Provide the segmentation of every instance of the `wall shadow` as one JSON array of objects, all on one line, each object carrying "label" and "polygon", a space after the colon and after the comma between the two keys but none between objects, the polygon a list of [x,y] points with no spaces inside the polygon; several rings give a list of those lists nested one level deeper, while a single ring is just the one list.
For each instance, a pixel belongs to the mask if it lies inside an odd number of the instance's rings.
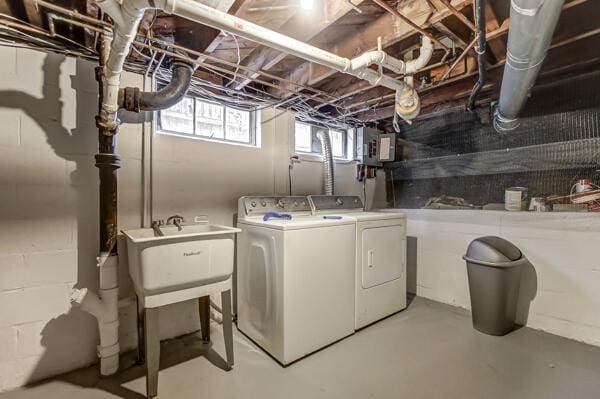
[{"label": "wall shadow", "polygon": [[[58,211],[51,209],[23,209],[24,213],[33,220],[45,217],[58,219],[58,223],[68,223],[73,226],[70,230],[72,246],[68,250],[76,251],[77,275],[73,288],[86,287],[96,292],[98,288],[98,272],[95,259],[99,248],[99,228],[98,173],[95,164],[94,156],[97,152],[98,133],[94,119],[97,112],[97,87],[94,76],[94,64],[84,60],[76,59],[74,67],[65,56],[48,53],[44,55],[41,71],[43,77],[41,97],[18,90],[0,90],[0,108],[19,110],[35,123],[44,136],[38,146],[41,153],[49,147],[50,151],[66,162],[67,177],[66,188],[67,205]],[[79,369],[75,372],[55,378],[85,387],[96,387],[123,398],[141,398],[145,396],[125,388],[121,384],[143,376],[146,372],[142,366],[137,366],[127,356],[123,357],[119,374],[107,379],[100,379],[97,363],[96,348],[98,341],[97,323],[94,317],[73,306],[65,314],[59,315],[45,323],[40,333],[41,354],[27,376],[28,385],[70,370]],[[226,369],[226,361],[208,345],[203,345],[200,339],[186,337],[182,339],[184,348],[168,343],[161,360],[161,368],[166,368],[202,355],[215,366]],[[148,114],[138,116],[127,113],[122,117],[132,123],[138,123],[149,118]],[[123,276],[128,276],[127,270],[119,270],[120,285],[127,291],[128,282],[123,280]],[[36,184],[43,188],[38,180],[15,181],[10,184]],[[121,314],[121,322],[124,326],[130,322],[122,317],[135,317],[135,314]],[[64,90],[66,73],[70,74],[70,90]],[[80,372],[80,368],[95,364]],[[120,251],[126,246],[120,245]]]},{"label": "wall shadow", "polygon": [[417,237],[407,236],[407,245],[406,268],[406,272],[407,294],[412,294],[413,296],[417,294],[417,267],[418,261],[417,257],[418,241]]},{"label": "wall shadow", "polygon": [[517,304],[516,323],[519,326],[526,326],[527,324],[531,302],[536,298],[538,284],[537,281],[537,273],[533,264],[529,261],[522,266],[523,267],[521,278],[519,292],[519,296]]},{"label": "wall shadow", "polygon": [[[47,251],[72,250],[77,251],[77,273],[75,287],[86,286],[95,290],[98,285],[98,274],[95,265],[95,256],[98,246],[98,227],[97,183],[92,179],[96,176],[93,155],[96,151],[97,131],[94,126],[97,103],[95,99],[97,93],[89,83],[80,81],[89,74],[94,81],[93,64],[76,59],[76,74],[71,77],[71,87],[75,93],[75,125],[72,129],[66,128],[63,115],[71,109],[65,106],[61,85],[61,69],[65,64],[66,56],[49,53],[45,55],[41,70],[43,75],[42,96],[38,97],[19,90],[0,90],[0,108],[20,110],[44,132],[46,141],[55,155],[67,161],[65,165],[69,179],[65,192],[66,205],[59,210],[38,208],[24,209],[24,213],[32,220],[41,219],[54,219],[61,223],[68,223],[73,225],[69,232],[72,246],[68,248],[52,248]],[[44,348],[43,355],[28,378],[30,382],[70,368],[86,366],[94,357],[97,334],[94,318],[76,309],[71,309],[68,313],[50,320],[41,331],[41,343]],[[39,195],[43,196],[45,187],[37,181],[14,181],[16,185],[29,183],[39,186]],[[42,142],[35,144],[39,147],[43,151],[44,147]],[[67,96],[69,104],[74,100]]]}]

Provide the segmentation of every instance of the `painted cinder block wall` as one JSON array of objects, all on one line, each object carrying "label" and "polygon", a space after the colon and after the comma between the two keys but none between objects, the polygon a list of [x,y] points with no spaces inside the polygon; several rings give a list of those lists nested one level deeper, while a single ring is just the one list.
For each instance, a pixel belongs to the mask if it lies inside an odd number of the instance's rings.
[{"label": "painted cinder block wall", "polygon": [[[87,287],[97,290],[98,274],[95,260],[98,248],[98,181],[93,155],[97,152],[97,130],[93,122],[97,111],[97,85],[94,79],[93,63],[60,55],[0,46],[0,236],[0,392],[96,362],[97,327],[95,318],[69,305],[69,293],[73,287]],[[119,133],[118,151],[122,158],[122,166],[119,172],[119,229],[139,228],[150,211],[144,204],[143,168],[152,168],[154,175],[151,195],[153,218],[163,218],[179,212],[188,218],[207,213],[212,222],[231,225],[237,210],[237,198],[244,194],[286,194],[288,190],[288,165],[294,116],[288,112],[265,110],[261,118],[261,148],[243,147],[163,135],[153,135],[153,162],[142,150],[144,129],[152,124],[123,124]],[[121,347],[123,351],[135,348],[137,341],[133,288],[128,273],[124,241],[119,241],[120,298],[124,301],[120,311]],[[161,309],[161,337],[170,338],[199,329],[196,302],[190,301]],[[322,191],[321,164],[305,162],[295,166],[292,173],[295,193],[318,193]],[[354,182],[354,164],[341,164],[336,169],[340,192],[361,193],[362,187]],[[143,87],[145,79],[137,74],[125,73],[123,85]]]},{"label": "painted cinder block wall", "polygon": [[502,237],[514,243],[529,260],[533,268],[527,266],[523,280],[521,305],[529,305],[528,319],[520,312],[519,322],[527,322],[527,326],[591,344],[600,346],[600,259],[597,254],[600,243],[600,213],[551,213],[451,210],[407,209],[407,231],[409,238],[409,290],[421,296],[467,309],[471,307],[468,285],[466,265],[462,258],[470,242],[479,237],[491,235]]}]

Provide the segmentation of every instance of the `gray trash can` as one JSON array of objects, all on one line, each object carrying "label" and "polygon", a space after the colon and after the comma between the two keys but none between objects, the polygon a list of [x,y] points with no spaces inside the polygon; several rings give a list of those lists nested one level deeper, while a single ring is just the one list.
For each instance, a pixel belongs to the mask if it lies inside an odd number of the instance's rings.
[{"label": "gray trash can", "polygon": [[518,248],[510,242],[499,237],[488,236],[475,239],[470,244],[466,254],[462,257],[466,260],[471,303],[473,327],[481,332],[491,335],[505,335],[514,329],[522,270],[522,266],[527,260]]}]

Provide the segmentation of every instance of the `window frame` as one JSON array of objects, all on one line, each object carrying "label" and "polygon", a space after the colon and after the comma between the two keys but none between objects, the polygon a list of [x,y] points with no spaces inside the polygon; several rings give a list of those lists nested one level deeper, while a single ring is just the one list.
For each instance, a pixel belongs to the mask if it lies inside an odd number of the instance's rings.
[{"label": "window frame", "polygon": [[[334,160],[339,161],[350,161],[354,159],[353,149],[349,148],[349,135],[353,133],[353,129],[335,129],[311,124],[296,119],[294,122],[294,134],[293,153],[299,155],[313,157],[321,157],[322,155],[320,148],[320,142],[316,135],[319,130],[327,129],[331,139],[331,131],[343,132],[343,155],[341,156],[334,155]],[[296,125],[298,124],[299,124],[311,127],[311,150],[310,152],[298,150],[296,144]],[[317,151],[314,147],[318,145],[319,150]]]},{"label": "window frame", "polygon": [[[173,135],[196,139],[228,144],[255,147],[259,146],[258,138],[257,119],[257,110],[251,110],[247,111],[241,110],[238,111],[248,112],[249,116],[249,141],[240,141],[226,138],[227,132],[227,109],[238,110],[238,108],[229,107],[220,103],[203,99],[192,95],[187,95],[183,98],[191,99],[193,102],[192,121],[193,131],[192,133],[170,130],[163,127],[162,118],[161,114],[164,110],[157,111],[156,125],[156,132],[160,134]],[[223,138],[219,137],[211,137],[204,135],[197,134],[197,107],[199,102],[219,106],[222,110],[222,120]]]}]

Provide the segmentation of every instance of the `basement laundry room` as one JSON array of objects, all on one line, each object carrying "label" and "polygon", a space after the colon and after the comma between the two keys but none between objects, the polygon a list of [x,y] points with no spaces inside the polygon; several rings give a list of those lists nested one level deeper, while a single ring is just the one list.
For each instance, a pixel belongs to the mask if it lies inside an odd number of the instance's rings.
[{"label": "basement laundry room", "polygon": [[599,399],[600,389],[600,0],[0,0],[0,399],[151,399],[155,398],[304,399]]}]

